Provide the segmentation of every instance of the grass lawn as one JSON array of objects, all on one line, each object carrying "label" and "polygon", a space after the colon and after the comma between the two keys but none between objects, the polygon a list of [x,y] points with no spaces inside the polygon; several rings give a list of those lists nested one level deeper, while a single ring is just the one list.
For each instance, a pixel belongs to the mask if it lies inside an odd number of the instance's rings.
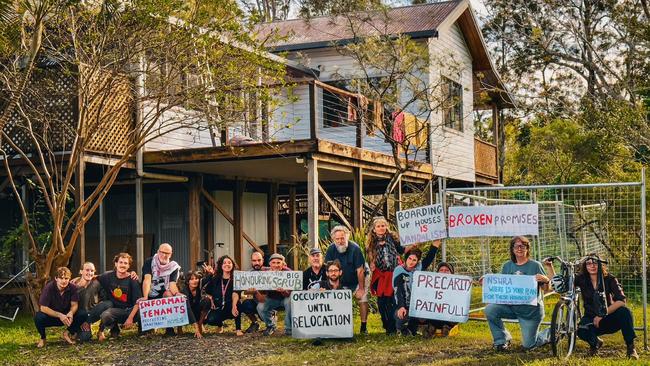
[{"label": "grass lawn", "polygon": [[[636,344],[641,356],[641,361],[634,362],[626,360],[623,340],[620,333],[603,337],[605,345],[599,358],[586,358],[587,345],[581,341],[569,362],[561,362],[551,356],[550,345],[527,353],[521,349],[518,325],[512,324],[507,325],[515,339],[513,351],[506,353],[496,353],[491,348],[491,336],[486,322],[472,321],[462,325],[460,334],[454,337],[427,339],[420,337],[389,337],[384,334],[378,314],[371,314],[369,325],[370,336],[357,336],[351,341],[327,340],[323,345],[315,346],[308,341],[294,339],[276,334],[270,337],[263,337],[260,333],[237,338],[232,335],[232,321],[224,334],[216,334],[213,327],[209,327],[205,339],[195,340],[192,336],[191,327],[185,327],[186,334],[169,338],[159,334],[145,338],[139,337],[134,330],[124,331],[121,338],[101,344],[95,341],[85,344],[70,346],[64,345],[60,337],[63,328],[48,330],[48,345],[44,350],[34,347],[39,337],[29,316],[21,316],[13,323],[0,319],[0,365],[180,365],[203,364],[226,365],[321,365],[326,363],[338,365],[556,365],[650,365],[650,355],[642,349],[642,340]],[[358,322],[354,328],[358,332]]]}]

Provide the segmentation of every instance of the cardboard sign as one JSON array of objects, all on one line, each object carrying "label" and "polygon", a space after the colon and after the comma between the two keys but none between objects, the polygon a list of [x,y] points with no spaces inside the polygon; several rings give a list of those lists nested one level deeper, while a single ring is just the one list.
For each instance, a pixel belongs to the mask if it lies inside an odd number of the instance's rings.
[{"label": "cardboard sign", "polygon": [[330,290],[328,291],[296,291],[291,293],[291,309],[292,337],[297,338],[353,338],[352,293],[350,290]]},{"label": "cardboard sign", "polygon": [[189,324],[186,303],[186,297],[183,295],[178,296],[156,299],[147,300],[139,302],[139,310],[141,326],[143,331],[160,328],[165,328],[185,325]]},{"label": "cardboard sign", "polygon": [[470,306],[472,281],[472,277],[457,275],[431,272],[415,271],[413,277],[409,310],[409,316],[413,317],[463,323],[468,321]]},{"label": "cardboard sign", "polygon": [[401,245],[404,246],[435,240],[447,237],[444,216],[444,211],[441,204],[437,204],[400,211],[397,212],[396,216]]},{"label": "cardboard sign", "polygon": [[538,285],[535,276],[526,275],[486,274],[483,279],[483,285],[482,298],[484,303],[493,304],[522,305],[537,305]]},{"label": "cardboard sign", "polygon": [[538,204],[514,204],[512,205],[482,206],[454,206],[449,208],[448,213],[448,225],[449,237],[495,236],[538,235],[539,231],[539,227]]},{"label": "cardboard sign", "polygon": [[278,289],[291,290],[302,290],[302,278],[303,272],[299,271],[234,271],[234,290],[247,290],[253,288],[257,290],[274,290]]}]

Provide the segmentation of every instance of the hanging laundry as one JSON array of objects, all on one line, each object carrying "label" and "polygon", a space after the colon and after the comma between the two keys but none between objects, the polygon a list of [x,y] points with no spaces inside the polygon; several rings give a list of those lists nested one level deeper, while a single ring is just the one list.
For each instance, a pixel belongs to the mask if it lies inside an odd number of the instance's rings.
[{"label": "hanging laundry", "polygon": [[393,140],[398,143],[403,143],[405,139],[404,120],[404,113],[400,111],[396,111],[392,113],[393,122],[392,135]]}]

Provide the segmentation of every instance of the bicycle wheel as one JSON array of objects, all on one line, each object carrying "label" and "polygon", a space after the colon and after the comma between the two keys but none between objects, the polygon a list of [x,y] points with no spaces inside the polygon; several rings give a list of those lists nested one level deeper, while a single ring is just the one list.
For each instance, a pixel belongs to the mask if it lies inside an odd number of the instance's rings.
[{"label": "bicycle wheel", "polygon": [[554,356],[563,359],[568,358],[572,352],[575,342],[575,330],[570,328],[571,319],[574,315],[569,303],[564,300],[560,300],[555,306],[552,315],[550,332],[551,332],[550,340]]}]

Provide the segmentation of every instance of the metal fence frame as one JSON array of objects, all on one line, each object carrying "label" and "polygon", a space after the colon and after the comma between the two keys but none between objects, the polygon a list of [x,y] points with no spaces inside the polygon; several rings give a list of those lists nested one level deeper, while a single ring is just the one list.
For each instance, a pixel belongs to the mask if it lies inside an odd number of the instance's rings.
[{"label": "metal fence frame", "polygon": [[[646,187],[645,168],[642,168],[640,182],[634,182],[606,183],[584,184],[538,185],[522,186],[495,186],[455,188],[447,188],[445,178],[439,178],[438,183],[439,190],[437,200],[443,204],[444,211],[447,212],[447,196],[449,193],[465,195],[478,191],[483,191],[487,192],[496,191],[511,191],[522,190],[531,192],[531,200],[519,202],[536,202],[535,190],[556,189],[581,189],[619,187],[639,187],[640,191],[640,238],[642,261],[642,272],[641,276],[642,290],[643,326],[635,329],[643,331],[644,348],[648,350],[647,302],[647,252],[646,231],[647,227],[646,214]],[[447,245],[446,240],[443,240],[442,249],[442,261],[447,261]],[[541,249],[536,247],[541,245],[537,236],[533,236],[532,244],[537,251]],[[488,261],[490,257],[489,249],[489,245],[487,245],[488,255]],[[485,253],[480,255],[483,261]],[[475,320],[486,320],[484,319],[469,318]],[[480,197],[488,201],[488,197]],[[563,220],[561,225],[566,225]],[[560,202],[564,200],[562,196]],[[503,203],[505,200],[500,199]]]}]

